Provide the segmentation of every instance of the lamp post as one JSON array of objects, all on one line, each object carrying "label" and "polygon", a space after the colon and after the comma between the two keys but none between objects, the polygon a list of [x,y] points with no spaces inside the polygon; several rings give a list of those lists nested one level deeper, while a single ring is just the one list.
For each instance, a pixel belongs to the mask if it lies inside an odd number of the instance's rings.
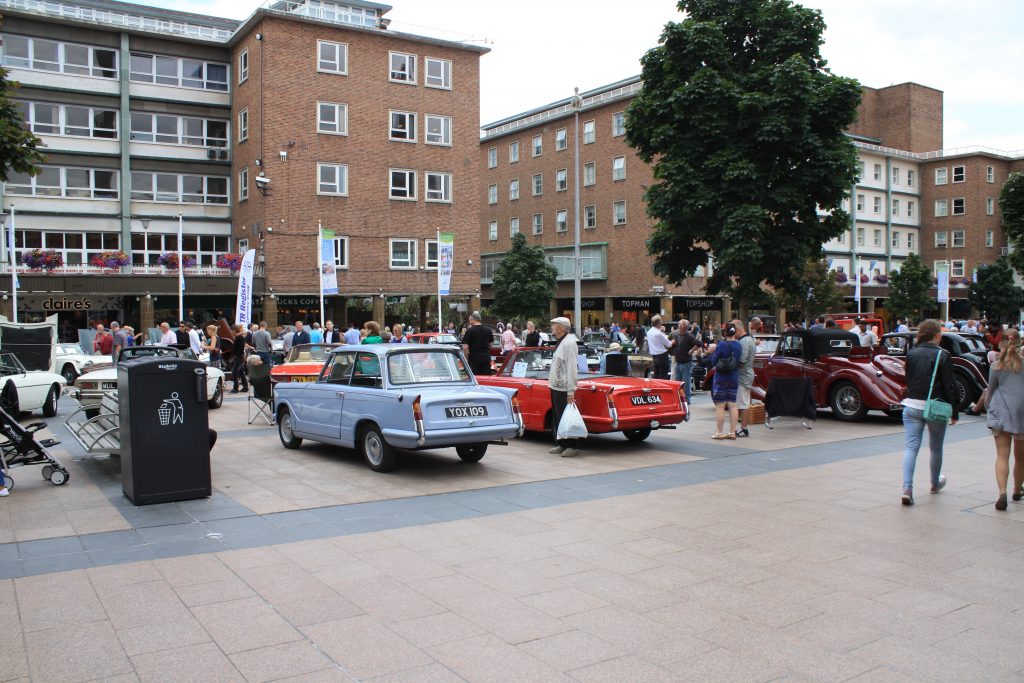
[{"label": "lamp post", "polygon": [[579,141],[579,115],[582,104],[582,99],[579,95],[579,90],[576,86],[572,100],[572,106],[574,113],[574,257],[573,261],[574,267],[574,323],[576,335],[581,338],[581,267],[580,244],[580,164]]},{"label": "lamp post", "polygon": [[151,223],[151,219],[145,218],[141,218],[140,222],[144,231],[144,272],[148,272],[149,262],[148,235],[148,229]]},{"label": "lamp post", "polygon": [[183,245],[183,214],[179,212],[178,217],[177,251],[178,261],[179,285],[178,290],[179,314],[179,321],[184,320],[184,315],[183,296],[185,287],[184,278],[184,264],[182,251]]},{"label": "lamp post", "polygon": [[17,297],[18,281],[16,267],[15,226],[15,206],[12,202],[10,206],[11,211],[9,217],[5,214],[0,215],[0,226],[7,226],[8,230],[7,237],[11,274],[12,308],[12,322],[18,323],[18,308]]}]

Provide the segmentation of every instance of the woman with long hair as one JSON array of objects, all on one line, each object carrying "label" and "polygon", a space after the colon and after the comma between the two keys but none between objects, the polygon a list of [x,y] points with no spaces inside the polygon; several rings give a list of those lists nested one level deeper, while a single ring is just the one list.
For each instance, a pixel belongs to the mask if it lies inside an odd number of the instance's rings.
[{"label": "woman with long hair", "polygon": [[217,325],[211,324],[206,327],[208,338],[207,342],[202,344],[202,349],[208,352],[209,356],[208,366],[217,368],[221,368],[221,359],[222,355],[219,342],[218,331]]},{"label": "woman with long hair", "polygon": [[1007,485],[1009,474],[1009,460],[1012,443],[1014,458],[1014,485],[1012,495],[1013,501],[1020,501],[1024,495],[1024,409],[1024,364],[1020,332],[1013,328],[1003,331],[999,354],[990,371],[987,401],[988,412],[987,425],[992,432],[996,448],[995,474],[999,495],[994,507],[998,510],[1007,510]]},{"label": "woman with long hair", "polygon": [[958,394],[954,380],[952,356],[940,348],[942,336],[942,326],[937,320],[927,319],[919,325],[915,347],[908,353],[905,368],[907,387],[907,398],[903,400],[903,421],[905,433],[905,451],[903,461],[903,483],[902,504],[907,506],[914,505],[913,482],[916,461],[922,442],[923,432],[927,425],[929,436],[931,493],[938,493],[946,484],[946,477],[942,475],[943,443],[947,422],[925,421],[924,412],[928,398],[944,400],[951,405],[952,413],[949,425],[957,424],[958,416]]}]

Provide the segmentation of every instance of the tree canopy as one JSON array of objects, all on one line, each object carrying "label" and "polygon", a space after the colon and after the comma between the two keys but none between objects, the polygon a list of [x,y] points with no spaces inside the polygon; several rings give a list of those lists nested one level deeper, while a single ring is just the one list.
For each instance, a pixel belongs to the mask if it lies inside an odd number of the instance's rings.
[{"label": "tree canopy", "polygon": [[1015,285],[1013,271],[1007,258],[1001,257],[992,263],[977,266],[977,281],[970,284],[969,299],[972,306],[988,317],[1002,321],[1016,321],[1020,310],[1024,305],[1024,290]]},{"label": "tree canopy", "polygon": [[527,244],[525,235],[518,233],[512,238],[512,246],[495,272],[493,282],[495,299],[492,311],[498,316],[521,321],[530,317],[547,314],[549,303],[556,293],[557,269],[548,262],[541,246],[532,247]]},{"label": "tree canopy", "polygon": [[8,73],[6,69],[0,68],[0,182],[8,182],[10,172],[33,175],[39,172],[35,165],[45,160],[45,156],[38,150],[42,142],[25,127],[23,117],[15,103],[10,100],[11,91],[18,84],[12,84],[7,77]]},{"label": "tree canopy", "polygon": [[797,287],[792,290],[780,290],[779,295],[780,302],[786,307],[800,310],[805,320],[817,315],[838,311],[843,307],[844,291],[837,283],[835,274],[829,270],[827,261],[822,258],[811,258],[797,271]]},{"label": "tree canopy", "polygon": [[756,294],[763,284],[790,290],[796,288],[801,265],[820,254],[821,245],[847,228],[849,219],[841,203],[857,179],[857,152],[843,131],[855,121],[862,86],[855,80],[832,75],[820,53],[825,25],[819,11],[793,4],[790,0],[682,0],[677,5],[688,17],[666,25],[659,44],[642,58],[643,88],[628,108],[626,140],[644,161],[653,164],[654,184],[646,191],[647,212],[657,221],[648,242],[656,273],[677,284],[714,257],[715,269],[706,286],[708,293],[730,293],[742,303]]},{"label": "tree canopy", "polygon": [[891,273],[889,279],[889,294],[886,300],[886,307],[893,316],[910,320],[916,320],[920,318],[921,310],[930,306],[934,300],[928,295],[928,291],[932,284],[932,275],[930,270],[923,262],[917,254],[912,254],[902,263],[899,270]]},{"label": "tree canopy", "polygon": [[1002,225],[1012,248],[1010,255],[1010,265],[1024,278],[1024,172],[1016,172],[1011,174],[1001,190],[999,201]]}]

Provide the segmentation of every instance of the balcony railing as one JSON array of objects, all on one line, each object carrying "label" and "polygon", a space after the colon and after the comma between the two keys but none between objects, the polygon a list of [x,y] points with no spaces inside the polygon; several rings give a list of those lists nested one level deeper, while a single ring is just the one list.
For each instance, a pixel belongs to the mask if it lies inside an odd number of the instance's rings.
[{"label": "balcony railing", "polygon": [[[497,127],[484,131],[483,135],[484,139],[497,136],[518,129],[532,126],[540,122],[561,116],[573,112],[573,107],[571,102],[523,118],[512,121]],[[583,97],[581,105],[581,111],[588,109],[610,102],[630,97],[639,92],[642,87],[642,82],[638,81],[622,87],[599,93],[590,97]]]},{"label": "balcony railing", "polygon": [[131,29],[186,38],[219,42],[227,42],[234,31],[208,25],[163,19],[113,10],[100,9],[54,0],[0,0],[0,9],[11,9],[28,13],[93,23],[120,28]]},{"label": "balcony railing", "polygon": [[[110,269],[89,265],[66,265],[50,271],[34,270],[22,265],[18,265],[17,270],[18,275],[49,275],[56,276],[79,275],[105,275],[136,276],[141,275],[177,277],[177,271],[160,266],[150,266],[136,265]],[[237,276],[237,271],[215,266],[196,266],[184,268],[185,277],[204,276],[227,277]],[[10,274],[10,263],[0,263],[0,273]],[[258,263],[255,272],[255,276],[263,276],[263,265]]]}]

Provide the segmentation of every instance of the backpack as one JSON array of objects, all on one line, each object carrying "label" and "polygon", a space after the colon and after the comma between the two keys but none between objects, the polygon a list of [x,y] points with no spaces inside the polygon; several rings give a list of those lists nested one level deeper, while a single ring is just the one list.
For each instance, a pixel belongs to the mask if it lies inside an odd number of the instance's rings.
[{"label": "backpack", "polygon": [[735,371],[738,367],[738,363],[735,355],[730,353],[729,355],[720,357],[715,366],[716,372],[727,373]]}]

